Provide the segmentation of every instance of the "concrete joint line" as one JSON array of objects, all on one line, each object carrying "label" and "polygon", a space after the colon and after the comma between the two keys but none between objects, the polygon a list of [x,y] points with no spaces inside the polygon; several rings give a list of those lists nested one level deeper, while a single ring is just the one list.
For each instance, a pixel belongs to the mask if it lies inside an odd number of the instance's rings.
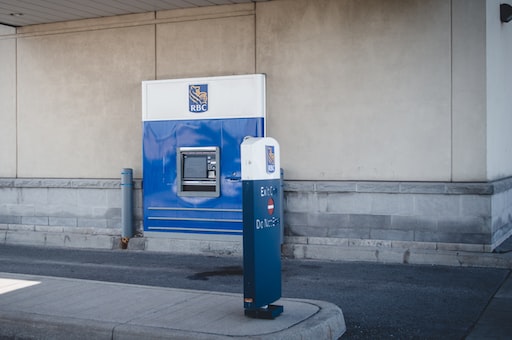
[{"label": "concrete joint line", "polygon": [[244,10],[246,11],[241,11],[217,13],[211,14],[193,15],[181,17],[155,19],[137,20],[130,22],[126,22],[102,24],[98,24],[90,26],[82,26],[67,28],[61,28],[44,30],[36,32],[18,33],[9,35],[1,36],[0,39],[22,38],[61,34],[70,33],[88,32],[93,31],[100,30],[124,28],[172,23],[217,19],[245,16],[255,16],[255,10]]}]

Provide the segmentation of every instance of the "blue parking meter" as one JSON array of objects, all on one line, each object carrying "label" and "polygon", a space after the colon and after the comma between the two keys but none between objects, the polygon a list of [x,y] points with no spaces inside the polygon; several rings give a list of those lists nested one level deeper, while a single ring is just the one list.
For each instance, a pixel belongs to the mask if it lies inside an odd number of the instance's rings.
[{"label": "blue parking meter", "polygon": [[281,214],[282,206],[280,160],[279,145],[275,139],[267,137],[246,137],[241,145],[241,165],[243,208],[243,254],[244,276],[244,301],[245,315],[250,317],[272,319],[282,313],[283,306],[271,304],[281,298]]}]

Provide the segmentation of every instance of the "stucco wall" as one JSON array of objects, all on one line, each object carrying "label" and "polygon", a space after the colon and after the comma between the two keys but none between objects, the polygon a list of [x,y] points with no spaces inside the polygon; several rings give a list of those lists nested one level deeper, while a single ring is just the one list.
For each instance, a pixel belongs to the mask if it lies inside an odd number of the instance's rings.
[{"label": "stucco wall", "polygon": [[452,146],[452,181],[483,181],[487,180],[486,107],[486,76],[485,7],[485,1],[477,0],[453,0],[452,21]]},{"label": "stucco wall", "polygon": [[283,0],[257,5],[257,71],[268,75],[269,134],[276,137],[282,143],[283,165],[288,179],[346,180],[351,179],[386,180],[450,180],[451,172],[450,23],[450,2],[444,1],[331,1]]},{"label": "stucco wall", "polygon": [[254,4],[242,4],[241,5],[208,7],[190,10],[177,10],[158,12],[157,19],[171,21],[157,24],[156,41],[156,51],[157,79],[164,79],[211,76],[219,76],[237,74],[255,73],[255,47]]},{"label": "stucco wall", "polygon": [[0,25],[0,177],[16,177],[16,64],[15,60],[16,56],[16,41],[14,37],[15,29],[11,27]]},{"label": "stucco wall", "polygon": [[121,26],[126,22],[153,18],[153,14],[117,17],[119,27],[102,29],[100,20],[88,24],[85,30],[58,32],[66,28],[65,24],[45,25],[21,36],[18,40],[18,177],[117,178],[123,167],[133,167],[140,178],[141,158],[141,100],[140,81],[154,78],[155,45],[154,40],[155,25]]},{"label": "stucco wall", "polygon": [[328,0],[275,0],[270,2],[169,11],[25,27],[18,30],[17,41],[0,37],[1,81],[0,176],[11,177],[117,178],[123,167],[134,167],[136,178],[141,176],[140,81],[152,79],[256,73],[267,73],[268,134],[281,141],[286,178],[292,180],[483,181],[512,175],[512,165],[509,160],[512,138],[506,129],[511,119],[505,100],[510,96],[510,71],[502,72],[510,55],[510,25],[502,25],[497,18],[498,1],[470,0],[376,0],[354,1]]},{"label": "stucco wall", "polygon": [[512,23],[500,23],[499,8],[500,1],[492,0],[486,2],[487,7],[486,24],[486,33],[487,101],[487,170],[489,179],[498,179],[512,174],[512,135],[511,131],[512,123],[512,65]]}]

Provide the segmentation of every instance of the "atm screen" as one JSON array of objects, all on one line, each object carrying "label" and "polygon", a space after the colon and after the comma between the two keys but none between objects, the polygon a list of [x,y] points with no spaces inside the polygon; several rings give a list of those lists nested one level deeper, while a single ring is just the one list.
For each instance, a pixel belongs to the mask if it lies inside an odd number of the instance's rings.
[{"label": "atm screen", "polygon": [[219,158],[219,147],[181,147],[177,149],[177,167],[176,171],[177,177],[177,184],[178,188],[177,192],[179,196],[192,196],[215,197],[219,197],[220,193],[219,168],[217,161]]},{"label": "atm screen", "polygon": [[207,170],[207,155],[183,155],[183,178],[188,179],[204,179],[208,177]]}]

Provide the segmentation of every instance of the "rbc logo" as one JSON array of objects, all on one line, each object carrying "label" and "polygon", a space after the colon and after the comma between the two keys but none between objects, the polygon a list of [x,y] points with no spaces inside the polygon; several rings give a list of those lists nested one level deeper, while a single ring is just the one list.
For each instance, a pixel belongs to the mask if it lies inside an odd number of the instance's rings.
[{"label": "rbc logo", "polygon": [[271,146],[267,145],[265,146],[266,150],[266,172],[269,174],[271,174],[275,172],[275,153],[273,144],[272,146]]},{"label": "rbc logo", "polygon": [[189,112],[206,112],[208,109],[208,84],[199,84],[197,85],[189,85]]}]

